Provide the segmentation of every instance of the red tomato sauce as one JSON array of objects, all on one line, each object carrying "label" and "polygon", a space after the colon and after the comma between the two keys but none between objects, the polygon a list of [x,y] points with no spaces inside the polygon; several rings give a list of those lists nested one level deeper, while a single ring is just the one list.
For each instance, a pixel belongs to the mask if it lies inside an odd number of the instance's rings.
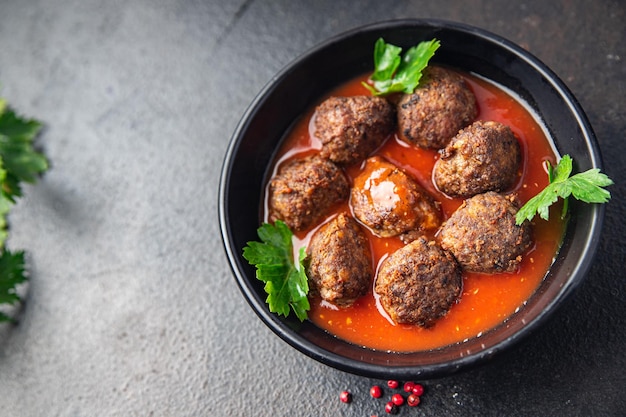
[{"label": "red tomato sauce", "polygon": [[[406,352],[434,349],[477,337],[503,322],[523,306],[539,285],[552,263],[561,243],[565,225],[558,215],[552,215],[549,221],[535,219],[532,223],[534,243],[524,256],[521,265],[516,272],[493,274],[463,273],[463,291],[459,300],[443,318],[439,319],[433,327],[427,329],[412,325],[396,325],[388,319],[373,290],[358,300],[351,307],[340,309],[317,298],[311,300],[310,320],[321,328],[346,341],[372,349]],[[479,112],[476,120],[493,120],[509,125],[520,141],[523,156],[520,179],[511,191],[516,192],[522,205],[548,184],[544,161],[556,164],[555,153],[539,123],[522,104],[502,89],[476,76],[460,72],[476,96]],[[441,205],[444,221],[464,200],[446,196],[437,190],[431,178],[434,165],[439,156],[437,151],[423,149],[406,143],[393,135],[373,154],[382,156],[411,174]],[[290,158],[318,151],[322,146],[311,133],[311,121],[315,113],[313,107],[296,124],[287,137],[279,153],[275,168]],[[374,235],[364,226],[371,245],[375,272],[382,259],[403,245],[398,237],[381,238]],[[321,99],[334,96],[369,95],[369,91],[360,84],[368,78],[366,74],[335,89]],[[306,244],[319,225],[295,235],[294,252]],[[360,163],[344,169],[351,183],[362,167]],[[340,212],[350,212],[349,204],[345,201],[329,214],[328,219]]]}]

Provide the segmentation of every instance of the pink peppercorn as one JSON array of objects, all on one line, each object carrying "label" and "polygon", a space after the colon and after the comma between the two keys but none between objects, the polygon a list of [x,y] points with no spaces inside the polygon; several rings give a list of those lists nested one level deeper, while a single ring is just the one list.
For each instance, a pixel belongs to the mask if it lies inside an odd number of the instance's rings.
[{"label": "pink peppercorn", "polygon": [[413,395],[420,396],[424,393],[424,387],[420,384],[414,384],[414,385],[411,391]]},{"label": "pink peppercorn", "polygon": [[382,390],[380,386],[376,385],[375,385],[370,388],[370,395],[374,398],[380,398],[382,395]]},{"label": "pink peppercorn", "polygon": [[404,405],[404,397],[400,394],[395,394],[391,397],[391,401],[397,406],[401,406],[403,403]]},{"label": "pink peppercorn", "polygon": [[398,411],[398,407],[391,401],[389,401],[386,405],[385,407],[385,411],[389,414],[396,414]]},{"label": "pink peppercorn", "polygon": [[392,389],[394,389],[398,388],[399,384],[400,383],[396,380],[388,380],[387,383],[388,387]]},{"label": "pink peppercorn", "polygon": [[340,395],[340,400],[345,403],[350,403],[352,398],[351,393],[348,391],[342,391]]},{"label": "pink peppercorn", "polygon": [[407,399],[407,403],[410,407],[414,407],[420,404],[420,397],[414,394],[410,394]]}]

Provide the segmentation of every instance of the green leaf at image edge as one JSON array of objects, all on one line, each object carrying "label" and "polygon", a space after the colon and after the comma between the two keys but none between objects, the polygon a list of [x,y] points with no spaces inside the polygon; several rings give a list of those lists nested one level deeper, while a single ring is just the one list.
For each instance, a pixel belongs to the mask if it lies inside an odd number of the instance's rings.
[{"label": "green leaf at image edge", "polygon": [[2,189],[11,201],[22,195],[20,182],[34,183],[40,175],[48,169],[48,160],[42,153],[36,151],[33,146],[34,140],[42,128],[42,124],[37,120],[23,118],[17,115],[10,107],[5,105],[0,108],[4,110],[0,114],[0,156],[3,162],[3,166],[6,171],[6,177],[2,184]]},{"label": "green leaf at image edge", "polygon": [[[11,252],[4,246],[8,235],[7,217],[16,199],[22,195],[21,182],[34,183],[40,174],[48,170],[48,162],[45,156],[34,149],[33,142],[43,126],[38,120],[24,118],[20,116],[10,108],[5,100],[0,97],[0,252],[0,305],[12,305],[22,300],[17,291],[17,286],[27,280],[23,251]],[[7,313],[0,311],[0,322],[16,322]]]},{"label": "green leaf at image edge", "polygon": [[[12,305],[22,300],[17,291],[17,286],[27,280],[24,257],[24,251],[18,251],[13,253],[4,248],[0,255],[0,305]],[[0,311],[0,322],[11,322],[15,321],[11,317]]]}]

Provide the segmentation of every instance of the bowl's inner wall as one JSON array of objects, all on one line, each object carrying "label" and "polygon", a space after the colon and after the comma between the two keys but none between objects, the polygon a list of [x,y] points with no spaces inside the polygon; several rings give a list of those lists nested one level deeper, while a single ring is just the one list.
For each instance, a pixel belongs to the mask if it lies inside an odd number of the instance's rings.
[{"label": "bowl's inner wall", "polygon": [[[595,139],[585,119],[576,114],[579,110],[571,97],[552,81],[541,65],[516,47],[477,30],[465,27],[447,28],[439,25],[410,22],[399,22],[394,25],[376,25],[354,32],[346,38],[332,40],[301,58],[272,80],[251,106],[234,135],[226,160],[222,181],[223,229],[226,248],[239,284],[248,301],[262,320],[283,339],[311,357],[338,368],[370,376],[390,376],[389,366],[397,367],[399,376],[409,371],[414,375],[430,376],[450,373],[487,357],[519,338],[521,329],[541,320],[575,284],[571,279],[572,271],[583,267],[587,246],[592,236],[598,208],[572,203],[572,219],[567,229],[561,258],[555,264],[546,279],[524,309],[499,328],[464,344],[462,353],[456,348],[444,348],[436,351],[405,354],[372,351],[337,340],[308,322],[301,324],[295,318],[284,319],[268,312],[262,283],[255,279],[255,271],[241,256],[241,251],[248,241],[257,240],[256,230],[260,220],[259,214],[269,168],[282,139],[293,123],[328,90],[355,76],[372,70],[372,52],[375,41],[380,37],[405,49],[423,40],[438,38],[442,43],[433,61],[473,72],[501,84],[519,95],[539,114],[560,153],[571,155],[580,171],[600,164],[594,155]],[[569,104],[564,107],[564,93]]]}]

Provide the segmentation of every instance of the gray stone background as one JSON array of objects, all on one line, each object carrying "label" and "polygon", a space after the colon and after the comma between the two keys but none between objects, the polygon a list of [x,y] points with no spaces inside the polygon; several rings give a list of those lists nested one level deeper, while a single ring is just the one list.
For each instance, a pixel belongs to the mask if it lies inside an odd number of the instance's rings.
[{"label": "gray stone background", "polygon": [[[478,369],[447,378],[424,382],[427,391],[419,408],[402,408],[401,416],[620,416],[626,414],[626,344],[624,260],[624,200],[626,137],[626,4],[620,0],[498,1],[476,0],[405,1],[179,0],[0,0],[0,95],[23,114],[40,119],[47,125],[39,140],[53,166],[37,185],[26,187],[25,196],[11,214],[11,248],[28,250],[31,276],[17,326],[0,325],[0,416],[384,416],[384,402],[368,398],[369,387],[376,381],[330,369],[291,349],[262,324],[245,302],[232,277],[223,252],[217,218],[217,187],[223,155],[237,122],[258,91],[287,63],[328,37],[363,24],[394,18],[443,18],[479,26],[519,43],[552,68],[573,91],[590,118],[603,152],[606,173],[615,180],[598,257],[582,287],[542,329],[515,350]],[[356,401],[346,406],[337,399],[341,390],[351,389]]]}]

